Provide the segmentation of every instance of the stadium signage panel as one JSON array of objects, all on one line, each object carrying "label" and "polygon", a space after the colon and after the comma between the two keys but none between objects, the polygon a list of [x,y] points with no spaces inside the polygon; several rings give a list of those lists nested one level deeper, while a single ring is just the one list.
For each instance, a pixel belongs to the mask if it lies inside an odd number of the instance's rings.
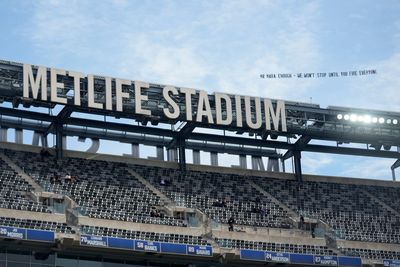
[{"label": "stadium signage panel", "polygon": [[55,238],[55,233],[51,231],[41,230],[28,229],[22,228],[10,227],[4,226],[0,226],[0,237],[2,238],[19,239],[24,240],[41,241],[50,242],[54,242]]},{"label": "stadium signage panel", "polygon": [[265,253],[266,261],[276,262],[287,263],[291,262],[290,261],[290,254],[288,253],[270,252],[267,252]]},{"label": "stadium signage panel", "polygon": [[159,242],[144,241],[140,241],[136,240],[135,243],[135,250],[143,251],[148,252],[160,252],[161,250],[161,246]]},{"label": "stadium signage panel", "polygon": [[[179,88],[172,86],[164,86],[159,97],[168,105],[159,107],[151,107],[147,106],[149,98],[144,92],[151,87],[149,83],[108,77],[99,77],[92,75],[85,75],[79,72],[50,68],[50,77],[48,77],[47,67],[37,66],[36,77],[31,65],[23,63],[23,97],[67,105],[67,95],[60,95],[57,89],[63,89],[66,85],[58,80],[63,77],[69,77],[73,79],[73,105],[78,106],[83,106],[81,102],[81,90],[80,85],[81,79],[87,79],[87,108],[124,112],[124,101],[133,99],[135,103],[134,114],[152,117],[152,108],[158,108],[169,120],[176,120],[182,118],[181,120],[200,122],[224,126],[247,127],[257,130],[262,129],[287,132],[285,102],[281,100],[272,101],[272,99],[237,95],[230,95],[223,93],[213,93],[214,101],[210,101],[211,96],[205,91],[186,88]],[[96,99],[94,85],[97,79],[105,82],[105,100],[100,101]],[[185,103],[184,107],[178,106],[178,100]],[[47,88],[50,83],[50,97]],[[244,103],[244,110],[241,109]]]},{"label": "stadium signage panel", "polygon": [[[240,259],[243,260],[266,262],[275,262],[297,264],[317,265],[322,266],[349,266],[358,267],[362,266],[361,258],[342,256],[331,256],[303,254],[293,253],[284,253],[265,251],[254,250],[244,249],[240,249]],[[396,265],[389,265],[392,267],[400,267]]]},{"label": "stadium signage panel", "polygon": [[212,248],[209,246],[205,246],[191,245],[187,245],[187,253],[188,255],[203,256],[212,256]]},{"label": "stadium signage panel", "polygon": [[383,266],[386,267],[400,267],[400,260],[383,260]]},{"label": "stadium signage panel", "polygon": [[107,238],[106,237],[96,236],[85,235],[81,235],[80,240],[80,244],[83,245],[93,246],[106,247],[108,246]]},{"label": "stadium signage panel", "polygon": [[323,256],[317,255],[319,256],[314,256],[314,263],[319,265],[336,266],[338,265],[338,260],[337,256]]},{"label": "stadium signage panel", "polygon": [[0,237],[16,239],[25,239],[26,237],[26,229],[23,229],[11,227],[0,227]]},{"label": "stadium signage panel", "polygon": [[170,243],[158,242],[139,240],[128,239],[113,237],[93,236],[82,234],[81,233],[80,244],[86,246],[104,247],[122,249],[132,250],[145,252],[164,253],[180,254],[184,255],[201,256],[211,257],[213,255],[213,251],[211,246],[188,245],[184,244]]}]

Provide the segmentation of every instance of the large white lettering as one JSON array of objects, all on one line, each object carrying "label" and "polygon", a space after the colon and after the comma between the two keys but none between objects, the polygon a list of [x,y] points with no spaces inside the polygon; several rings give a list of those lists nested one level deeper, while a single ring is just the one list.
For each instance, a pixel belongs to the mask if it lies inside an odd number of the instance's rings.
[{"label": "large white lettering", "polygon": [[[219,93],[215,93],[215,98],[216,120],[216,124],[223,125],[230,125],[232,122],[232,105],[230,97],[226,94]],[[222,102],[221,100],[223,99],[225,103],[225,114],[226,118],[224,120],[223,117]]]},{"label": "large white lettering", "polygon": [[284,101],[280,100],[279,99],[276,103],[276,111],[274,111],[271,99],[264,99],[265,114],[266,128],[267,130],[271,130],[271,119],[272,117],[273,129],[277,131],[279,130],[279,123],[281,120],[281,127],[283,132],[287,132],[286,117],[285,106]]},{"label": "large white lettering", "polygon": [[[123,98],[129,98],[129,93],[127,92],[123,92],[122,89],[122,85],[130,86],[131,85],[131,81],[122,79],[116,79],[116,110],[122,112],[123,110]],[[137,103],[136,104],[137,106]]]},{"label": "large white lettering", "polygon": [[39,66],[37,69],[36,80],[33,75],[32,66],[28,64],[24,64],[23,67],[23,97],[29,98],[30,97],[29,90],[29,85],[31,85],[32,93],[32,98],[37,100],[38,96],[39,90],[41,91],[41,100],[46,101],[47,101],[47,71],[45,67],[43,67]]},{"label": "large white lettering", "polygon": [[137,114],[141,114],[149,116],[151,116],[151,112],[150,110],[146,110],[142,108],[142,101],[146,101],[148,100],[148,96],[146,95],[142,95],[141,92],[142,88],[149,88],[149,84],[144,82],[135,81],[135,111]]},{"label": "large white lettering", "polygon": [[178,90],[174,87],[170,86],[166,86],[163,90],[163,96],[166,101],[170,106],[172,109],[172,113],[168,107],[164,108],[163,111],[165,116],[170,119],[174,119],[178,118],[180,114],[180,110],[178,104],[174,101],[170,95],[171,92],[173,94],[171,95],[177,96],[179,95]]},{"label": "large white lettering", "polygon": [[205,91],[201,90],[199,93],[198,108],[197,112],[197,116],[196,121],[198,122],[202,122],[202,117],[205,116],[207,117],[208,121],[208,123],[212,124],[214,122],[213,119],[210,105],[207,93]]},{"label": "large white lettering", "polygon": [[67,98],[61,97],[58,96],[58,89],[64,89],[64,84],[57,81],[57,77],[58,75],[62,75],[65,76],[67,71],[59,69],[51,68],[50,72],[51,74],[51,101],[63,104],[67,104]]},{"label": "large white lettering", "polygon": [[[130,105],[129,112],[140,115],[149,116],[162,113],[161,119],[176,120],[182,116],[187,121],[205,122],[211,124],[244,128],[243,132],[248,128],[256,130],[265,126],[266,131],[287,131],[285,102],[281,100],[262,99],[259,97],[255,97],[215,93],[212,99],[206,91],[187,88],[178,88],[171,86],[165,86],[156,99],[149,99],[149,83],[138,81],[134,82],[127,80],[109,77],[96,77],[92,75],[86,75],[87,85],[82,87],[81,81],[86,78],[83,73],[51,68],[48,76],[46,67],[34,67],[28,64],[23,64],[23,97],[28,98],[39,99],[43,101],[48,101],[47,83],[50,85],[50,101],[54,103],[68,104],[67,90],[73,89],[73,104],[81,107],[83,98],[83,103],[89,108],[112,110],[123,112],[127,105]],[[157,101],[155,105],[151,105],[148,101]],[[88,91],[83,94],[82,89]],[[66,82],[59,82],[61,80]]]}]

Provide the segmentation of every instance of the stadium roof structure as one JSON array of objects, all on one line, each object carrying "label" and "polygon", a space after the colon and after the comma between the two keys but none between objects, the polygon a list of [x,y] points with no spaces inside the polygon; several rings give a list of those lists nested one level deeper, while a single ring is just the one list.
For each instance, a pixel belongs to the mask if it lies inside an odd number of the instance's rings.
[{"label": "stadium roof structure", "polygon": [[[143,101],[136,102],[132,97],[122,100],[123,108],[114,108],[116,99],[122,99],[116,89],[118,80],[99,76],[77,76],[75,72],[58,71],[54,76],[53,69],[30,65],[31,77],[24,73],[24,64],[7,61],[0,61],[0,102],[10,103],[9,107],[0,107],[0,127],[30,130],[44,136],[53,133],[56,137],[57,156],[62,157],[63,149],[63,136],[73,136],[118,141],[126,143],[147,145],[166,148],[177,152],[177,158],[183,170],[186,163],[185,149],[215,153],[225,153],[279,159],[283,162],[290,158],[294,158],[296,179],[301,180],[301,151],[375,157],[396,159],[392,169],[394,179],[394,169],[400,165],[400,113],[394,112],[338,107],[323,108],[315,104],[276,100],[271,100],[272,115],[262,118],[262,124],[267,127],[251,127],[239,111],[249,109],[250,118],[256,116],[257,105],[248,107],[241,100],[235,102],[238,96],[229,95],[232,109],[225,109],[224,116],[231,116],[236,123],[222,124],[210,123],[210,116],[197,116],[200,120],[188,119],[188,94],[184,95],[181,87],[180,93],[171,89],[173,93],[168,100],[165,94],[165,85],[151,84],[139,93]],[[58,97],[64,96],[66,101],[62,104],[46,98],[40,99],[36,90],[36,98],[24,96],[24,89],[29,87],[24,82],[28,76],[33,87],[39,88],[39,67],[45,77],[56,78],[44,80],[48,95],[55,83]],[[208,101],[204,103],[204,97],[199,90],[193,90],[189,100],[194,115],[199,112],[200,103],[215,107],[217,103],[216,94],[207,95]],[[274,120],[274,109],[278,112],[280,102],[285,104],[279,127],[269,127],[270,119]],[[176,114],[173,118],[166,116],[165,109],[171,106],[172,102],[176,104],[178,109],[187,113]],[[126,94],[135,94],[137,82],[131,82],[127,85],[125,81]],[[74,89],[80,86],[80,100],[77,106]],[[98,104],[111,105],[107,108],[93,108],[93,98]],[[136,112],[144,105],[151,115]],[[198,132],[195,128],[205,128],[220,131]],[[104,120],[93,119],[93,114],[104,116]],[[287,150],[284,154],[277,153],[276,149]],[[216,110],[212,109],[212,116],[215,120]],[[267,102],[263,102],[267,114]],[[43,109],[35,109],[30,107],[39,107]],[[226,108],[227,102],[221,105]],[[249,137],[242,134],[248,133]]]}]

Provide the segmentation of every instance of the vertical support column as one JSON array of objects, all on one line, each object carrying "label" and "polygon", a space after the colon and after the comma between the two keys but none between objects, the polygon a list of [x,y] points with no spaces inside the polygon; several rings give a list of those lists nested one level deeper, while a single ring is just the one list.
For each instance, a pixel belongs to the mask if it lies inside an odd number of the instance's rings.
[{"label": "vertical support column", "polygon": [[177,160],[177,152],[176,148],[167,148],[167,160],[170,161],[176,162]]},{"label": "vertical support column", "polygon": [[294,150],[293,152],[294,158],[295,176],[298,182],[302,182],[302,176],[301,159],[301,151],[297,150]]},{"label": "vertical support column", "polygon": [[185,152],[186,147],[186,143],[184,137],[181,135],[179,135],[178,138],[178,144],[179,160],[180,170],[182,171],[186,171],[186,150]]},{"label": "vertical support column", "polygon": [[157,146],[156,149],[156,158],[159,160],[164,160],[164,147],[162,146]]},{"label": "vertical support column", "polygon": [[57,159],[62,159],[63,155],[64,144],[64,140],[62,128],[62,125],[58,124],[56,126],[56,155]]},{"label": "vertical support column", "polygon": [[218,152],[210,152],[210,157],[211,165],[214,166],[218,166]]},{"label": "vertical support column", "polygon": [[47,137],[44,136],[44,134],[39,132],[35,131],[33,135],[32,141],[32,145],[35,146],[39,146],[39,142],[41,145],[41,146],[47,148],[48,146]]},{"label": "vertical support column", "polygon": [[15,129],[15,143],[19,144],[23,144],[23,130],[21,129]]},{"label": "vertical support column", "polygon": [[245,154],[241,154],[240,156],[239,154],[239,164],[240,168],[247,169],[247,156]]},{"label": "vertical support column", "polygon": [[276,158],[270,158],[272,157],[268,158],[268,160],[267,171],[278,172],[279,172],[279,160]]},{"label": "vertical support column", "polygon": [[201,164],[200,157],[200,151],[198,150],[193,150],[193,164],[201,165],[199,164]]},{"label": "vertical support column", "polygon": [[252,156],[251,158],[252,164],[252,168],[253,170],[257,170],[264,171],[265,169],[262,159],[262,157],[258,156]]},{"label": "vertical support column", "polygon": [[285,167],[285,160],[282,158],[280,159],[282,167],[282,172],[286,172]]},{"label": "vertical support column", "polygon": [[[128,154],[124,153],[123,156],[138,158],[140,157],[140,155],[139,144],[135,143],[131,143],[130,146],[131,144],[131,151],[130,155],[128,152]],[[123,142],[119,142],[124,144],[126,143]]]},{"label": "vertical support column", "polygon": [[393,181],[396,181],[396,178],[395,169],[391,169],[392,173],[392,177]]},{"label": "vertical support column", "polygon": [[7,142],[8,139],[7,134],[8,128],[5,127],[1,127],[0,130],[0,141],[5,142]]},{"label": "vertical support column", "polygon": [[136,158],[139,158],[140,156],[139,144],[136,143],[132,143],[131,146],[131,155]]}]

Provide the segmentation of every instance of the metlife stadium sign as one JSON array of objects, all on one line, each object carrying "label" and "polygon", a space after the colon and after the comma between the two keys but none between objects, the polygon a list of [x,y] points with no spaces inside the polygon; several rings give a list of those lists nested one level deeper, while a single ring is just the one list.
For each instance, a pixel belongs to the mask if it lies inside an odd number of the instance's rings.
[{"label": "metlife stadium sign", "polygon": [[[161,93],[157,96],[165,105],[148,107],[149,99],[145,91],[150,89],[150,83],[107,77],[100,77],[92,75],[85,75],[79,72],[39,66],[34,68],[29,64],[23,64],[23,98],[67,105],[68,101],[66,93],[62,94],[65,84],[61,81],[65,79],[73,79],[73,105],[85,108],[122,112],[127,112],[124,108],[127,102],[135,102],[135,107],[131,114],[151,117],[155,107],[160,110],[165,117],[171,120],[182,118],[186,121],[201,122],[213,125],[240,127],[248,127],[255,130],[261,129],[287,132],[285,102],[281,100],[273,100],[265,98],[235,95],[230,95],[223,93],[215,93],[209,96],[206,91],[172,86],[164,86]],[[101,99],[97,98],[98,91],[95,90],[95,85],[100,80],[105,84]],[[81,85],[81,81],[86,81],[85,95],[83,96]],[[85,97],[85,106],[83,106],[82,97]]]}]

